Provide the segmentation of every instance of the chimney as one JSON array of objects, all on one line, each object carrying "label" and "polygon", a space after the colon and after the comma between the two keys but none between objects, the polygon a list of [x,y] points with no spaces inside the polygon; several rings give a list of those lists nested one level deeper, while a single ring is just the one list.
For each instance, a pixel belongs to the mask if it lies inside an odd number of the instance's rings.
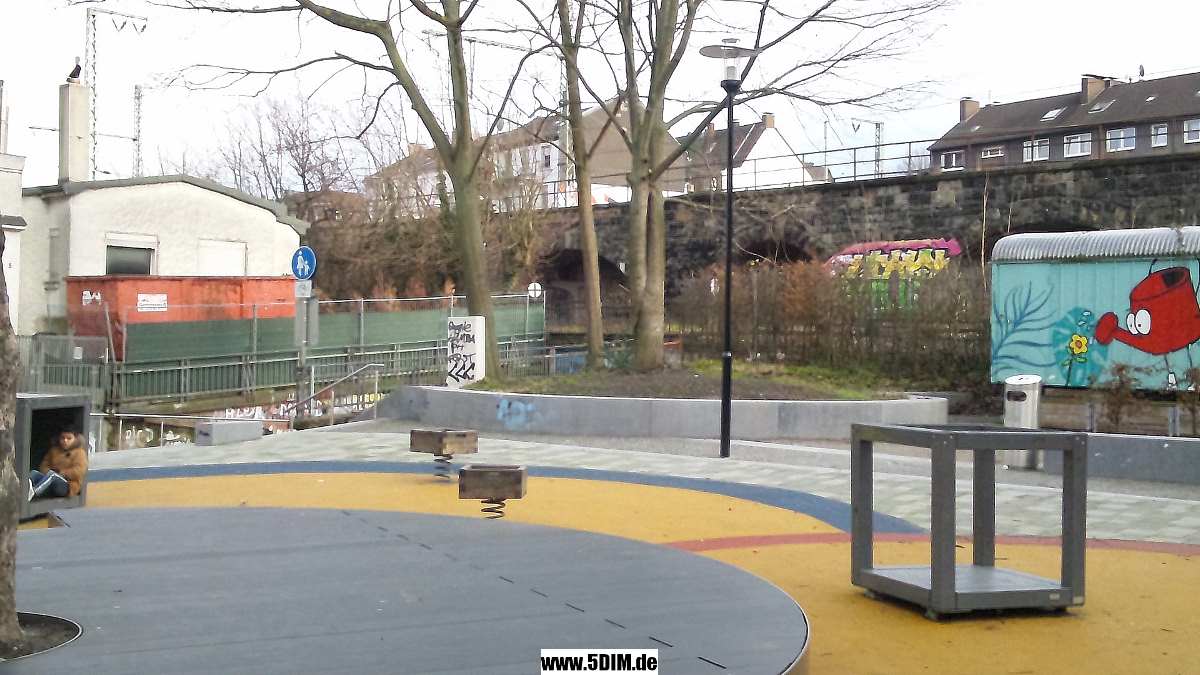
[{"label": "chimney", "polygon": [[1091,102],[1111,84],[1111,79],[1095,75],[1088,74],[1084,74],[1081,79],[1081,104],[1085,105]]},{"label": "chimney", "polygon": [[763,113],[762,120],[765,129],[775,129],[775,113]]},{"label": "chimney", "polygon": [[716,132],[716,127],[715,123],[711,122],[707,125],[706,132],[706,136],[711,137],[715,136]]},{"label": "chimney", "polygon": [[91,170],[89,152],[90,137],[89,102],[91,94],[90,87],[81,84],[77,78],[68,78],[67,83],[60,86],[59,95],[59,183],[85,181],[90,179]]},{"label": "chimney", "polygon": [[408,156],[414,156],[420,153],[426,149],[422,144],[416,143],[409,143],[407,148],[408,152]]},{"label": "chimney", "polygon": [[960,99],[960,122],[964,122],[977,113],[980,107],[979,102],[970,97],[964,97]]}]

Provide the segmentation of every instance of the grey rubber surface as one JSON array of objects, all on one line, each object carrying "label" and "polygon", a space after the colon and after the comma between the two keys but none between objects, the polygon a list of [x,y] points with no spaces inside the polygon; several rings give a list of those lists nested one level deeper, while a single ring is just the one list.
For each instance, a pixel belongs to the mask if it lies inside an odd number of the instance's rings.
[{"label": "grey rubber surface", "polygon": [[501,521],[390,512],[277,509],[85,509],[66,512],[67,528],[19,532],[17,582],[18,609],[72,618],[83,627],[83,635],[61,649],[0,665],[0,672],[28,674],[231,673],[536,673],[541,648],[658,648],[665,673],[779,673],[786,670],[807,646],[808,626],[803,612],[789,596],[761,579],[720,562],[664,547],[597,534]]}]

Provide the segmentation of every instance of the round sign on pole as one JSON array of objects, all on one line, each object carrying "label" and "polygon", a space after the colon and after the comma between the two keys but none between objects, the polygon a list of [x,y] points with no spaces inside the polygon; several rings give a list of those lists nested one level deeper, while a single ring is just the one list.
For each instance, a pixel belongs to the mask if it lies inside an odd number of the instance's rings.
[{"label": "round sign on pole", "polygon": [[540,299],[544,292],[541,284],[537,282],[533,282],[528,285],[527,289],[528,297],[535,300]]},{"label": "round sign on pole", "polygon": [[317,268],[317,260],[315,252],[309,246],[301,246],[292,254],[291,261],[291,271],[295,278],[301,280],[310,280],[314,275]]}]

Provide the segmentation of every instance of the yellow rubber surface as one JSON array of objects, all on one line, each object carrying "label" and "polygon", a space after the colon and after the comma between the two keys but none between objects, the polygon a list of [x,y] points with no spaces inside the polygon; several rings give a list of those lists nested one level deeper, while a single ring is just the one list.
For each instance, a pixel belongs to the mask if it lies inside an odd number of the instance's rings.
[{"label": "yellow rubber surface", "polygon": [[[657,543],[726,536],[753,521],[755,533],[837,532],[836,528],[794,511],[705,492],[621,483],[555,478],[528,478],[528,496],[505,504],[506,520],[592,531]],[[333,473],[329,474],[277,474],[163,479],[92,483],[89,487],[88,506],[105,507],[226,506],[325,508],[402,511],[480,517],[480,502],[458,500],[456,483],[426,475]]]},{"label": "yellow rubber surface", "polygon": [[[1003,615],[930,622],[912,607],[869,599],[849,583],[849,543],[839,542],[744,546],[700,553],[735,565],[769,580],[794,597],[812,619],[811,673],[844,675],[905,674],[909,673],[1022,675],[1075,673],[1168,675],[1200,673],[1200,560],[1191,555],[1123,550],[1087,550],[1087,604],[1064,615]],[[656,543],[788,534],[836,536],[838,530],[809,516],[747,500],[691,490],[579,479],[529,478],[527,498],[506,505],[507,520],[593,531]],[[203,477],[91,483],[88,507],[143,507],[236,506],[389,510],[481,517],[478,502],[458,501],[456,485],[426,475],[333,473]],[[1058,548],[1044,545],[1000,544],[996,564],[1057,578]],[[876,543],[876,559],[879,564],[928,563],[928,543]],[[969,546],[959,552],[969,561]]]}]

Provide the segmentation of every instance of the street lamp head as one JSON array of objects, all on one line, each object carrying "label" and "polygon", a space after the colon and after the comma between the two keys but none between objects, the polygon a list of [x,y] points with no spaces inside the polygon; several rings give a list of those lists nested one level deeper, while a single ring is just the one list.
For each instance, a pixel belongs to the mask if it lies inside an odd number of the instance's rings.
[{"label": "street lamp head", "polygon": [[740,82],[742,69],[746,60],[757,54],[757,50],[737,46],[737,38],[727,38],[722,41],[722,44],[705,46],[700,49],[701,55],[711,58],[722,60],[723,82]]}]

